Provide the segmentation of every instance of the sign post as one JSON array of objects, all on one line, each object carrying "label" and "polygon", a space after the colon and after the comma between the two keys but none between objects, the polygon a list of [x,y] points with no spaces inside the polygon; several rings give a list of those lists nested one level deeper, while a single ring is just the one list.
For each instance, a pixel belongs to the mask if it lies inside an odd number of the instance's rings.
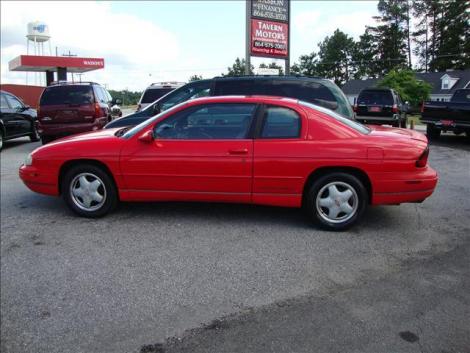
[{"label": "sign post", "polygon": [[267,57],[285,60],[285,73],[289,75],[290,67],[290,25],[290,0],[246,0],[246,44],[245,73],[249,75],[251,64],[251,56]]}]

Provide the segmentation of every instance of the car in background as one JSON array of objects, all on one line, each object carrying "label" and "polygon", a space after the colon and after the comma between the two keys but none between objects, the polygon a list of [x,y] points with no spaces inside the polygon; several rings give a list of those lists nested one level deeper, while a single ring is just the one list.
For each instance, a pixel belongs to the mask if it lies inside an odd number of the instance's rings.
[{"label": "car in background", "polygon": [[356,114],[356,120],[366,124],[379,124],[377,125],[387,124],[396,127],[407,128],[407,122],[408,102],[403,103],[401,97],[395,90],[387,88],[366,88],[360,92],[354,106],[354,110]]},{"label": "car in background", "polygon": [[137,108],[137,112],[143,110],[149,105],[156,101],[163,96],[172,91],[184,85],[184,82],[160,82],[158,83],[153,83],[143,92],[138,104]]},{"label": "car in background", "polygon": [[226,96],[201,98],[179,104],[129,130],[125,128],[104,130],[70,137],[36,149],[28,156],[19,171],[20,178],[33,191],[55,196],[61,195],[70,209],[81,217],[100,217],[108,213],[121,201],[184,201],[244,203],[298,208],[303,207],[313,220],[329,230],[343,230],[353,225],[361,218],[368,204],[398,204],[408,202],[421,202],[432,194],[437,182],[437,174],[427,163],[429,150],[426,136],[416,131],[375,126],[367,127],[332,111],[309,103],[287,98],[260,96]]},{"label": "car in background", "polygon": [[449,102],[428,101],[423,103],[421,113],[421,122],[427,125],[427,135],[429,139],[439,138],[441,131],[451,131],[457,134],[466,133],[467,137],[470,138],[470,89],[458,89],[453,94]]},{"label": "car in background", "polygon": [[78,133],[99,130],[112,120],[111,111],[111,107],[113,104],[113,99],[107,90],[97,83],[91,82],[60,82],[45,88],[40,98],[38,115],[39,125],[39,130],[43,144],[47,143],[57,138]]},{"label": "car in background", "polygon": [[354,113],[345,95],[335,83],[326,79],[301,76],[242,76],[238,77],[218,77],[189,83],[165,95],[142,111],[125,116],[110,123],[104,128],[135,126],[153,116],[187,100],[208,96],[237,95],[265,95],[294,98],[309,102],[332,110],[349,119],[354,119]]},{"label": "car in background", "polygon": [[38,132],[37,119],[37,112],[29,106],[24,104],[19,98],[12,94],[5,91],[0,91],[0,150],[2,150],[4,141],[26,136],[29,136],[31,141],[34,142],[39,141],[40,137]]}]

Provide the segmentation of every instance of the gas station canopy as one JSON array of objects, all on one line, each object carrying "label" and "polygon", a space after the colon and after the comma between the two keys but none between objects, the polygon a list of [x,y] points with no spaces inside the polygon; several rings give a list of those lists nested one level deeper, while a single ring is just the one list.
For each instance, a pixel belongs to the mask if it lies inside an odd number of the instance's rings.
[{"label": "gas station canopy", "polygon": [[64,57],[66,56],[45,56],[21,55],[9,62],[9,71],[49,72],[57,72],[61,69],[67,72],[81,73],[104,68],[104,58]]}]

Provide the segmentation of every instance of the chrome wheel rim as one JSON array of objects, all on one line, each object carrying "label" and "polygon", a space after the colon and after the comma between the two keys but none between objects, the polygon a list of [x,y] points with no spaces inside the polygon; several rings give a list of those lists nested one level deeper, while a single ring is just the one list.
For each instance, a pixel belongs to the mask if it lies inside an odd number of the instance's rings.
[{"label": "chrome wheel rim", "polygon": [[106,189],[102,180],[97,176],[91,173],[80,173],[74,177],[70,185],[70,195],[73,202],[80,209],[91,212],[100,209],[106,201]]},{"label": "chrome wheel rim", "polygon": [[356,190],[352,186],[344,182],[335,181],[327,184],[321,188],[316,197],[316,209],[320,217],[326,221],[332,223],[342,223],[352,218],[357,212],[359,201]]},{"label": "chrome wheel rim", "polygon": [[3,145],[3,135],[4,134],[0,133],[0,149],[2,149]]}]

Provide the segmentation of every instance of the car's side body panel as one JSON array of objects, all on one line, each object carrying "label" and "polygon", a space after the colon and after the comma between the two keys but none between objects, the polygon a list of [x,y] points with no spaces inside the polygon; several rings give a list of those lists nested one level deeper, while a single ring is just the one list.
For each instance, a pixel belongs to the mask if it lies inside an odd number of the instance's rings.
[{"label": "car's side body panel", "polygon": [[115,136],[116,130],[109,129],[94,133],[78,135],[60,140],[33,152],[34,165],[20,167],[20,176],[28,187],[35,191],[58,196],[60,171],[64,164],[80,160],[93,160],[106,166],[116,183],[120,199],[124,201],[202,201],[251,203],[290,207],[301,207],[305,185],[311,175],[321,169],[343,169],[359,171],[365,178],[370,189],[370,203],[375,204],[393,204],[422,201],[432,193],[437,183],[437,173],[428,166],[421,168],[416,167],[416,162],[427,146],[426,137],[416,132],[401,129],[375,128],[368,134],[364,134],[334,119],[323,112],[300,106],[295,100],[270,97],[219,97],[199,99],[185,103],[185,107],[201,104],[230,102],[280,106],[295,110],[301,117],[301,130],[299,138],[277,139],[262,139],[257,137],[229,140],[172,140],[156,139],[149,142],[138,140],[157,123],[164,120],[165,116],[127,139]]}]

